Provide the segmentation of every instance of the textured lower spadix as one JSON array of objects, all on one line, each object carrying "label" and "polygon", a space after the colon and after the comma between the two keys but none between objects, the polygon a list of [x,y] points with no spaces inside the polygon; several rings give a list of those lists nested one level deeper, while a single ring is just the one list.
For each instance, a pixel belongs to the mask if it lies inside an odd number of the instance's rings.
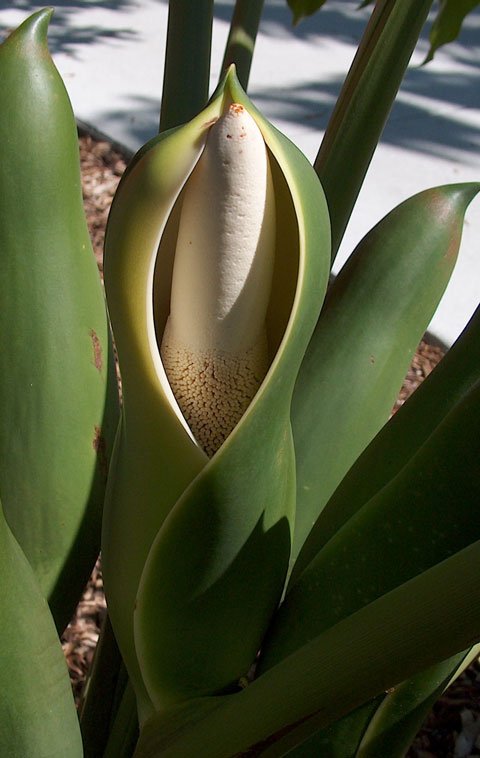
[{"label": "textured lower spadix", "polygon": [[170,322],[165,331],[162,348],[162,358],[168,372],[169,381],[174,390],[176,399],[188,424],[197,440],[208,456],[212,456],[221,445],[246,410],[266,373],[268,365],[266,339],[264,334],[254,347],[237,356],[222,350],[210,350],[198,351],[170,340]]},{"label": "textured lower spadix", "polygon": [[259,129],[242,105],[232,104],[211,128],[204,151],[187,184],[181,212],[173,273],[170,314],[162,340],[161,357],[171,386],[181,410],[193,434],[208,455],[213,455],[236,425],[251,401],[268,369],[268,358],[265,319],[270,294],[274,256],[275,232],[275,210],[272,183],[265,144]]}]

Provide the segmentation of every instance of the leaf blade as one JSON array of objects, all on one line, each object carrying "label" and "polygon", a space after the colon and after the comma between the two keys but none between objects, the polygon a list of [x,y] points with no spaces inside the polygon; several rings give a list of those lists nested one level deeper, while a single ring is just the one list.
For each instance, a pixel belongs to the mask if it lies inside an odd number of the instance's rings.
[{"label": "leaf blade", "polygon": [[463,22],[468,13],[480,4],[478,0],[441,0],[440,7],[431,29],[429,37],[430,43],[430,47],[424,63],[431,61],[439,48],[444,45],[455,40],[460,33]]},{"label": "leaf blade", "polygon": [[480,382],[477,382],[450,412],[400,472],[362,507],[325,545],[300,575],[277,613],[262,653],[260,670],[267,668],[312,637],[361,607],[465,547],[480,536],[474,516],[480,497],[480,471],[476,463],[480,450],[477,432],[480,415]]},{"label": "leaf blade", "polygon": [[[478,568],[480,546],[477,542],[416,578],[399,587],[328,630],[253,682],[249,687],[235,695],[196,700],[149,719],[141,733],[135,758],[153,758],[160,753],[168,758],[193,747],[199,758],[220,758],[266,744],[280,730],[285,729],[286,736],[276,742],[280,756],[320,728],[324,727],[403,678],[452,655],[477,641],[480,624],[480,584]],[[412,607],[412,596],[424,610],[420,615]],[[451,612],[445,617],[445,602]],[[456,620],[461,616],[465,624],[459,625]],[[435,648],[430,644],[435,637]]]},{"label": "leaf blade", "polygon": [[4,510],[10,526],[37,574],[43,593],[48,597],[59,631],[67,625],[99,553],[101,516],[109,459],[117,422],[118,393],[103,293],[86,226],[82,200],[76,124],[66,90],[47,50],[47,28],[51,12],[47,10],[32,15],[0,47],[0,66],[3,84],[0,95],[0,139],[4,147],[0,169],[0,249],[2,258],[0,336],[3,347],[0,356],[0,472]]},{"label": "leaf blade", "polygon": [[293,557],[297,555],[313,524],[332,494],[356,459],[387,420],[415,349],[428,325],[451,275],[460,242],[463,215],[466,207],[478,190],[478,184],[452,185],[425,191],[404,202],[390,213],[364,238],[331,287],[298,376],[292,407],[292,424],[297,455],[297,518]]},{"label": "leaf blade", "polygon": [[292,583],[321,548],[356,511],[395,476],[428,438],[443,419],[480,378],[480,360],[477,347],[480,336],[480,305],[457,341],[427,379],[380,431],[351,468],[331,498],[311,532],[301,551],[291,577]]},{"label": "leaf blade", "polygon": [[0,753],[6,756],[37,756],[41,758],[61,758],[66,755],[81,758],[83,750],[66,664],[47,603],[42,596],[31,568],[7,525],[0,504],[0,611],[2,619],[2,644],[0,650]]}]

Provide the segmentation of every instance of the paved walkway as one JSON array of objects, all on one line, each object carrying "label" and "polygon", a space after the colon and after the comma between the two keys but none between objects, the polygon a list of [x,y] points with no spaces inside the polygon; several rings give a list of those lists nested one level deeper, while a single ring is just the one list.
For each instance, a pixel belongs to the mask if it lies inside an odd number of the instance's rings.
[{"label": "paved walkway", "polygon": [[[401,200],[422,189],[442,183],[480,180],[480,11],[469,17],[459,42],[444,49],[428,67],[418,67],[428,47],[426,38],[422,38],[368,175],[339,255],[340,263],[367,230]],[[68,88],[77,117],[134,150],[157,131],[168,4],[164,0],[62,0],[56,3],[50,38],[51,50]],[[286,0],[266,0],[264,18],[258,39],[249,93],[268,118],[291,137],[313,161],[328,117],[370,11],[357,11],[358,0],[330,0],[321,12],[292,30]],[[480,200],[475,200],[468,213],[459,263],[445,297],[429,329],[443,342],[451,343],[460,332],[480,299]],[[212,68],[212,87],[218,78],[233,0],[216,0]],[[31,12],[41,7],[26,0],[0,1],[0,34],[18,24]]]}]

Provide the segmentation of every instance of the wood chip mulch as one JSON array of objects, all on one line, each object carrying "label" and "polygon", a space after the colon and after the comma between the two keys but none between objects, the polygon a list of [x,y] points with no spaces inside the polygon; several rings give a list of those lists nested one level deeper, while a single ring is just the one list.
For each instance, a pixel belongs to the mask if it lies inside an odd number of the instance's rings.
[{"label": "wood chip mulch", "polygon": [[[408,753],[408,758],[467,758],[480,755],[480,665],[478,659],[450,687],[434,706]],[[111,201],[120,177],[126,166],[125,156],[107,141],[84,134],[79,138],[86,215],[99,268],[102,273],[102,254],[105,225]],[[103,591],[100,563],[98,562],[75,615],[63,636],[62,642],[70,673],[72,685],[77,702],[93,657],[101,623],[106,613],[106,606]],[[443,356],[441,349],[422,340],[415,355],[394,409],[398,408],[430,373]]]}]

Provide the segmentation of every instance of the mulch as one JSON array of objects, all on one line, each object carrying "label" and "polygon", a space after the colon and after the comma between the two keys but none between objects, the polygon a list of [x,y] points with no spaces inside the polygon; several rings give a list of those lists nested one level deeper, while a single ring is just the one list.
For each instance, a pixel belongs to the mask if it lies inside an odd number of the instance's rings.
[{"label": "mulch", "polygon": [[[431,711],[408,753],[408,758],[467,758],[480,755],[480,664],[478,659],[450,686]],[[87,133],[79,137],[85,210],[97,261],[102,273],[102,254],[105,226],[111,201],[117,185],[126,165],[125,155],[105,139],[98,139]],[[63,647],[70,673],[73,690],[77,703],[90,665],[98,638],[99,629],[106,612],[100,563],[98,562],[75,615],[63,636]],[[394,411],[402,404],[428,375],[443,357],[442,349],[422,340],[414,357],[395,406]]]}]

